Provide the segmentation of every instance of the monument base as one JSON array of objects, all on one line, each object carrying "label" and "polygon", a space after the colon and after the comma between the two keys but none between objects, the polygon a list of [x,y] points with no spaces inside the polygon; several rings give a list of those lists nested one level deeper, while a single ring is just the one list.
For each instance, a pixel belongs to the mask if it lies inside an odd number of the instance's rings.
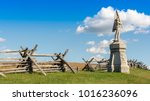
[{"label": "monument base", "polygon": [[126,51],[126,44],[124,42],[120,41],[115,41],[111,44],[110,45],[110,52],[111,50],[110,59],[109,63],[110,61],[110,63],[108,67],[108,72],[119,72],[126,73],[130,73],[130,70],[127,62]]}]

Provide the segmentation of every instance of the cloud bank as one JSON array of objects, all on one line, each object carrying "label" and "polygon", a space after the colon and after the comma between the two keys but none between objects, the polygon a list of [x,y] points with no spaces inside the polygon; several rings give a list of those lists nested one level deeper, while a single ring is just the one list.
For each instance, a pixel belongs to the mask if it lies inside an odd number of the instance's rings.
[{"label": "cloud bank", "polygon": [[[81,33],[94,33],[99,35],[112,34],[112,29],[114,17],[115,9],[112,7],[110,6],[106,8],[102,8],[97,14],[92,17],[86,17],[83,22],[83,24],[78,26],[76,30],[76,32]],[[127,9],[126,11],[124,10],[118,10],[118,12],[120,16],[121,20],[123,24],[122,32],[127,32],[132,31],[136,34],[141,33],[148,33],[150,32],[149,27],[150,29],[150,15],[147,15],[143,13],[138,12],[135,10]]]},{"label": "cloud bank", "polygon": [[[112,40],[109,41],[109,40],[102,40],[102,41],[100,41],[98,44],[92,44],[92,46],[86,49],[86,51],[94,54],[108,54],[109,53],[109,51],[107,51],[107,49],[105,49],[109,47],[109,44],[112,42]],[[95,43],[94,41],[89,41],[88,43],[91,43],[92,42]],[[90,45],[91,45],[91,44]]]}]

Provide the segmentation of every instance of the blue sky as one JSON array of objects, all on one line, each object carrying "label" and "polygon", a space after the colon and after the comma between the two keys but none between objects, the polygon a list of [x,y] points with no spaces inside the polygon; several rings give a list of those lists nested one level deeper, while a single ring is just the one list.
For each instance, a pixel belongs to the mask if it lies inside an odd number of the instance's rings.
[{"label": "blue sky", "polygon": [[[76,32],[78,25],[84,25],[84,21],[87,16],[92,17],[98,13],[103,7],[106,8],[110,6],[115,9],[121,10],[125,10],[129,9],[133,10],[137,10],[137,12],[144,12],[145,15],[150,15],[149,4],[150,6],[150,0],[0,0],[0,38],[5,39],[5,41],[0,43],[0,50],[10,49],[13,50],[18,50],[21,45],[23,46],[32,48],[35,44],[39,45],[37,52],[40,53],[47,53],[62,52],[66,49],[71,49],[66,57],[68,61],[82,62],[82,57],[87,59],[98,54],[94,54],[86,51],[90,46],[86,44],[90,41],[95,41],[93,42],[98,43],[104,40],[109,40],[113,38],[113,35],[105,35],[102,37],[98,37],[97,34],[85,32],[80,34]],[[149,51],[150,49],[149,45],[150,33],[144,34],[133,34],[132,35],[133,31],[121,34],[121,38],[128,41],[127,56],[131,59],[138,59],[139,61],[143,61],[147,64],[150,65],[149,61],[150,59]],[[99,54],[105,58],[109,58],[109,54]],[[150,29],[148,25],[148,30]]]}]

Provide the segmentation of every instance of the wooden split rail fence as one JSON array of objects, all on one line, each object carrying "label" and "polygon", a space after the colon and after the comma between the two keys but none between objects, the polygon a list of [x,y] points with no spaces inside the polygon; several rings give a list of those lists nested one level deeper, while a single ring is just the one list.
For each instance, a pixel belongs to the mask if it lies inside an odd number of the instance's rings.
[{"label": "wooden split rail fence", "polygon": [[130,68],[139,68],[143,69],[148,70],[148,66],[141,61],[139,61],[136,59],[130,59],[129,61],[128,59],[128,64]]},{"label": "wooden split rail fence", "polygon": [[[0,74],[1,76],[5,76],[5,74],[10,73],[22,73],[27,72],[31,73],[36,72],[40,72],[46,76],[46,73],[49,72],[65,72],[67,68],[73,73],[75,73],[75,72],[72,68],[67,62],[67,61],[64,60],[65,55],[67,54],[68,50],[65,51],[65,53],[61,53],[47,54],[35,54],[34,52],[36,51],[37,47],[37,45],[34,45],[36,46],[32,49],[25,48],[21,47],[21,50],[15,51],[1,51],[0,54],[5,54],[10,53],[8,54],[15,53],[19,53],[21,57],[22,58],[0,58]],[[35,59],[38,57],[49,57],[53,59],[50,61],[44,62],[40,62]]]},{"label": "wooden split rail fence", "polygon": [[[107,68],[109,64],[109,60],[105,59],[103,59],[99,60],[99,61],[93,58],[89,59],[91,60],[85,60],[83,57],[82,59],[84,60],[85,64],[84,68],[82,70],[90,71],[101,70],[107,70]],[[131,60],[131,59],[126,62],[128,62],[128,66],[131,68],[139,68],[143,69],[148,70],[148,66],[141,61],[140,62],[135,59]]]},{"label": "wooden split rail fence", "polygon": [[82,58],[85,63],[85,65],[82,70],[90,71],[94,72],[96,70],[107,70],[107,66],[109,62],[110,61],[105,59],[97,60],[93,58],[89,59],[91,60],[86,60],[83,58]]}]

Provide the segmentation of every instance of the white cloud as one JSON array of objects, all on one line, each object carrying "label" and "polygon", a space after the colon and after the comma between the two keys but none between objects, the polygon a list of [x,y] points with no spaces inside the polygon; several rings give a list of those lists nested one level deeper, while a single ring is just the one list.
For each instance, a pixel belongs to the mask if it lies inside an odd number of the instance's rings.
[{"label": "white cloud", "polygon": [[136,38],[132,39],[130,39],[122,40],[127,44],[128,43],[139,42],[140,40]]},{"label": "white cloud", "polygon": [[140,40],[138,39],[132,39],[133,42],[138,42]]},{"label": "white cloud", "polygon": [[79,25],[76,30],[77,32],[82,33],[86,31],[84,30],[88,27],[87,26],[81,27],[83,26]]},{"label": "white cloud", "polygon": [[7,40],[5,39],[0,37],[0,42],[5,42]]},{"label": "white cloud", "polygon": [[106,48],[108,48],[110,43],[113,41],[111,40],[112,41],[104,40],[102,41],[101,41],[97,44],[95,44],[90,47],[86,49],[87,52],[95,54],[108,54],[109,53]]},{"label": "white cloud", "polygon": [[100,37],[105,36],[103,34],[99,34],[96,36]]},{"label": "white cloud", "polygon": [[140,33],[145,34],[146,34],[150,33],[150,30],[148,29],[138,29],[133,33],[136,34],[142,34]]},{"label": "white cloud", "polygon": [[[98,43],[97,43],[93,41],[86,42],[88,43],[86,44],[91,46],[90,47],[86,49],[86,53],[87,52],[94,54],[96,55],[93,57],[97,58],[101,58],[99,59],[103,58],[103,55],[106,54],[110,54],[110,52],[108,48],[109,48],[109,46],[113,41],[113,39],[109,40],[103,40]],[[127,43],[134,42],[139,42],[139,39],[138,39],[134,38],[136,39],[132,39],[122,40],[122,41],[127,44]]]},{"label": "white cloud", "polygon": [[[107,34],[112,34],[112,28],[114,19],[114,15],[115,11],[113,7],[110,6],[106,8],[102,8],[97,14],[92,17],[86,17],[84,21],[83,20],[83,25],[79,25],[76,30],[79,33],[94,33],[102,35]],[[122,32],[127,32],[132,31],[136,33],[138,33],[140,31],[142,33],[149,33],[149,30],[146,30],[150,28],[150,15],[145,15],[144,13],[140,13],[135,10],[134,10],[129,9],[125,11],[123,10],[118,10],[118,12],[120,16],[121,20],[123,24]]]},{"label": "white cloud", "polygon": [[98,54],[98,55],[93,56],[89,58],[89,60],[93,58],[97,61],[99,61],[103,59],[104,57],[102,55]]},{"label": "white cloud", "polygon": [[86,43],[88,44],[86,45],[95,45],[95,41],[90,41]]}]

